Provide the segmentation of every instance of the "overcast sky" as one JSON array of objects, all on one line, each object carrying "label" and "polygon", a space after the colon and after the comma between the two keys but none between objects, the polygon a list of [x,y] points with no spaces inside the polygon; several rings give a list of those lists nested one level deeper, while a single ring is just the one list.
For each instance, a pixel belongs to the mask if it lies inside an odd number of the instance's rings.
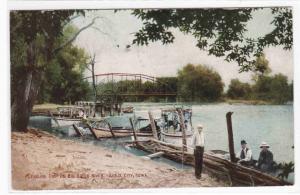
[{"label": "overcast sky", "polygon": [[[134,38],[133,33],[137,31],[142,25],[141,21],[130,14],[130,11],[120,11],[116,13],[111,10],[99,10],[101,11],[90,12],[86,18],[78,18],[73,22],[79,28],[90,22],[92,17],[101,16],[96,23],[95,28],[90,28],[80,34],[76,40],[76,44],[84,49],[91,54],[96,53],[96,74],[111,72],[142,73],[154,76],[175,76],[178,70],[188,63],[206,65],[214,68],[221,76],[227,87],[232,78],[238,78],[243,81],[251,81],[251,73],[238,73],[239,66],[235,63],[227,63],[221,58],[210,56],[204,51],[202,51],[195,47],[196,42],[192,35],[185,35],[177,30],[174,30],[175,39],[174,43],[167,45],[163,45],[159,42],[151,43],[147,46],[133,46],[126,49],[126,45],[130,44]],[[279,47],[265,48],[266,56],[270,63],[273,74],[277,73],[281,73],[288,76],[289,80],[293,80],[293,51],[286,51]],[[255,13],[252,21],[248,22],[248,37],[256,37],[271,31],[274,27],[270,24],[272,17],[269,9],[264,9]]]}]

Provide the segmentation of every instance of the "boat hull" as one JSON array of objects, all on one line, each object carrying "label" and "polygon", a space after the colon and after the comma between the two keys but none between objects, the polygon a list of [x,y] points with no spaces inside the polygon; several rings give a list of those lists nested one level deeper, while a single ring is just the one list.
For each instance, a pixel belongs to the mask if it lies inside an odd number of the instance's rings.
[{"label": "boat hull", "polygon": [[51,126],[54,127],[63,127],[70,126],[74,124],[79,124],[81,121],[81,119],[67,118],[60,118],[56,117],[53,119],[52,117],[51,122]]},{"label": "boat hull", "polygon": [[[133,131],[129,129],[121,129],[115,130],[113,129],[112,131],[115,137],[129,137],[134,135]],[[110,129],[100,128],[94,128],[95,131],[97,135],[97,137],[102,138],[108,138],[113,136]],[[136,132],[136,135],[138,138],[143,137],[153,137],[152,133],[148,133]]]},{"label": "boat hull", "polygon": [[[173,144],[178,146],[182,146],[182,133],[180,132],[171,133],[161,132],[161,138],[160,140],[164,142]],[[188,142],[186,142],[189,147],[192,143],[192,132],[188,132],[190,131],[186,132],[186,141]]]}]

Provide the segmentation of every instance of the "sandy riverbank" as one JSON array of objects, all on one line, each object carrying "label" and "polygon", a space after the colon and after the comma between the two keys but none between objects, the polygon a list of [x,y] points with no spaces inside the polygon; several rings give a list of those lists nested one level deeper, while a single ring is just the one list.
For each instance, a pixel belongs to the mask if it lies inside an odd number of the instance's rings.
[{"label": "sandy riverbank", "polygon": [[11,140],[12,144],[12,188],[16,190],[31,190],[54,189],[92,189],[137,188],[176,187],[224,186],[226,184],[211,177],[206,174],[200,180],[194,179],[193,170],[178,170],[171,166],[153,161],[143,159],[134,155],[117,153],[102,147],[77,142],[69,140],[62,140],[50,134],[37,130],[30,130],[30,133],[23,133],[13,132]]}]

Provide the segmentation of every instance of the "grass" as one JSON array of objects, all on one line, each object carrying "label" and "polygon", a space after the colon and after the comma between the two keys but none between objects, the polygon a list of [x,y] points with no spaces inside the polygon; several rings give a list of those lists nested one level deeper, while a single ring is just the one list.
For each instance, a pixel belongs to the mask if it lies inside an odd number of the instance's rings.
[{"label": "grass", "polygon": [[43,104],[38,104],[33,106],[33,111],[37,111],[50,110],[56,110],[58,106],[59,107],[67,106],[69,105],[64,105],[49,103],[45,103]]},{"label": "grass", "polygon": [[229,104],[239,104],[254,105],[269,105],[273,103],[267,101],[261,100],[247,100],[231,99],[225,99],[224,101]]}]

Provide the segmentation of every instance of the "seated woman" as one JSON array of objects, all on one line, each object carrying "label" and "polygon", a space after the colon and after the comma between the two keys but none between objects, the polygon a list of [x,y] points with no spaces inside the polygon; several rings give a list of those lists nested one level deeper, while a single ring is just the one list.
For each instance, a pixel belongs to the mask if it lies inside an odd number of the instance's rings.
[{"label": "seated woman", "polygon": [[273,159],[273,154],[269,149],[270,146],[265,142],[262,142],[260,146],[261,150],[258,161],[257,166],[259,169],[265,172],[271,172],[273,169],[274,162]]}]

